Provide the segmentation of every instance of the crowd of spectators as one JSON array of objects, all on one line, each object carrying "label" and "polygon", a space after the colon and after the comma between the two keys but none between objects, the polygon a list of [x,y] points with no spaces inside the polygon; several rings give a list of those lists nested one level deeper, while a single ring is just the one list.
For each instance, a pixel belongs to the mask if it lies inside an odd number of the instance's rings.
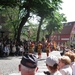
[{"label": "crowd of spectators", "polygon": [[14,40],[8,39],[0,39],[0,57],[5,57],[11,55],[16,56],[25,54],[23,53],[28,51],[28,42],[27,41],[21,42],[23,41],[18,42]]}]

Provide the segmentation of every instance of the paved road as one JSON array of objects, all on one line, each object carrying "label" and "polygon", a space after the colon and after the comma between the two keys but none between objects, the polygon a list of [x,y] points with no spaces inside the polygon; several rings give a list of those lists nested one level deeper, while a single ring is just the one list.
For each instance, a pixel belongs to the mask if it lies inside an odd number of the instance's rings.
[{"label": "paved road", "polygon": [[[13,57],[0,58],[0,71],[2,74],[3,75],[8,75],[12,73],[16,73],[20,71],[18,71],[18,66],[22,57],[21,56],[15,57],[17,56]],[[42,72],[46,70],[47,70],[45,65],[45,61],[44,63],[46,56],[45,52],[44,54],[43,52],[42,57],[41,59],[38,59],[38,65],[39,69],[38,72]],[[36,55],[37,57],[37,54]]]},{"label": "paved road", "polygon": [[[3,75],[8,75],[12,73],[16,73],[20,71],[18,71],[18,66],[22,57],[23,56],[17,56],[19,57],[16,56],[14,57],[12,57],[0,58],[0,71],[2,74]],[[47,71],[47,69],[45,65],[45,61],[46,57],[47,57],[45,53],[42,53],[42,55],[41,59],[38,59],[38,66],[39,68],[38,73],[40,73],[44,71]],[[56,54],[56,53],[55,52],[55,54]],[[37,57],[37,54],[36,55]]]}]

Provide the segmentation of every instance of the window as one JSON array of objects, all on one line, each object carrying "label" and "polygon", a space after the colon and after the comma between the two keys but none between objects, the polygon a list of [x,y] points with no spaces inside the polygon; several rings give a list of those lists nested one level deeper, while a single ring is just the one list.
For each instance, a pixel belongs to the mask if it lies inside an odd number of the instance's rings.
[{"label": "window", "polygon": [[55,36],[55,40],[57,40],[57,36]]}]

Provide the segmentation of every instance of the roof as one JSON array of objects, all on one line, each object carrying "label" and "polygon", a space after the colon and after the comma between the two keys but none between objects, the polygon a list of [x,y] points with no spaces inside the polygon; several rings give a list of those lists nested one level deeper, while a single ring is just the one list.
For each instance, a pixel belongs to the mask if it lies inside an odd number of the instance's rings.
[{"label": "roof", "polygon": [[60,32],[56,31],[54,34],[54,35],[57,34],[70,34],[75,23],[75,22],[70,22],[62,24],[64,25],[62,30],[58,31]]}]

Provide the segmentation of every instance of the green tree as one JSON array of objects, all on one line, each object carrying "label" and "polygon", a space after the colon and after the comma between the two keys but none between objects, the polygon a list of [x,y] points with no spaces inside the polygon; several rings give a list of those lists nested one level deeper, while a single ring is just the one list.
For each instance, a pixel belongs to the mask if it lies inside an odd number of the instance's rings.
[{"label": "green tree", "polygon": [[[22,31],[23,31],[21,35],[21,36],[23,39],[28,38],[26,39],[31,40],[35,41],[36,37],[37,30],[38,26],[37,28],[38,25],[35,23],[34,25],[34,23],[30,21],[29,20],[25,26],[23,26]],[[28,32],[29,30],[30,34]]]},{"label": "green tree", "polygon": [[6,22],[5,27],[9,27],[7,29],[11,30],[12,31],[14,35],[14,39],[16,39],[17,32],[18,30],[17,31],[19,23],[20,22],[19,17],[19,12],[20,0],[0,0],[0,9],[2,13],[3,11],[2,15],[6,17]]},{"label": "green tree", "polygon": [[40,17],[38,29],[36,42],[37,41],[39,40],[39,37],[41,26],[43,23],[44,19],[48,17],[48,15],[51,19],[53,15],[54,17],[54,12],[58,10],[60,7],[61,2],[62,4],[62,0],[14,0],[16,1],[12,0],[13,1],[9,0],[6,0],[6,2],[4,1],[3,3],[3,0],[0,1],[2,3],[0,5],[3,7],[10,6],[11,7],[18,6],[20,11],[20,16],[18,17],[22,20],[20,20],[20,25],[19,23],[18,27],[17,31],[18,29],[17,34],[17,41],[20,41],[20,37],[22,29],[25,24],[31,15],[29,14],[31,13],[35,14]]},{"label": "green tree", "polygon": [[40,19],[38,29],[36,42],[37,41],[39,40],[39,37],[41,26],[45,17],[50,16],[52,16],[54,11],[58,10],[60,7],[61,2],[62,4],[62,0],[50,0],[52,1],[48,0],[36,0],[38,1],[34,0],[25,0],[20,8],[23,9],[25,9],[25,14],[22,19],[19,26],[18,31],[17,40],[20,40],[20,36],[23,25],[25,24],[30,16],[30,14],[31,12],[37,15],[38,16],[40,16]]},{"label": "green tree", "polygon": [[61,30],[63,26],[63,22],[66,22],[66,18],[64,14],[60,14],[59,12],[55,12],[54,16],[48,20],[47,27],[46,25],[46,29],[48,32],[49,37],[51,34],[57,30],[57,31]]},{"label": "green tree", "polygon": [[5,27],[9,27],[7,29],[11,30],[11,31],[13,34],[13,38],[16,39],[17,31],[18,31],[18,27],[20,20],[18,14],[19,16],[19,8],[17,7],[12,8],[10,7],[6,7],[5,10],[2,10],[3,13],[2,14],[7,18],[6,22]]},{"label": "green tree", "polygon": [[39,41],[40,32],[41,28],[41,24],[42,26],[45,18],[45,21],[47,17],[48,18],[52,19],[55,13],[53,12],[55,12],[59,9],[61,8],[60,5],[62,2],[62,0],[57,1],[59,0],[50,0],[52,1],[48,0],[44,0],[42,1],[40,0],[40,3],[37,2],[37,5],[35,5],[37,11],[35,11],[36,13],[40,18],[38,28],[36,41]]},{"label": "green tree", "polygon": [[20,0],[0,0],[0,6],[2,6],[2,8],[9,7],[14,7],[20,4]]}]

